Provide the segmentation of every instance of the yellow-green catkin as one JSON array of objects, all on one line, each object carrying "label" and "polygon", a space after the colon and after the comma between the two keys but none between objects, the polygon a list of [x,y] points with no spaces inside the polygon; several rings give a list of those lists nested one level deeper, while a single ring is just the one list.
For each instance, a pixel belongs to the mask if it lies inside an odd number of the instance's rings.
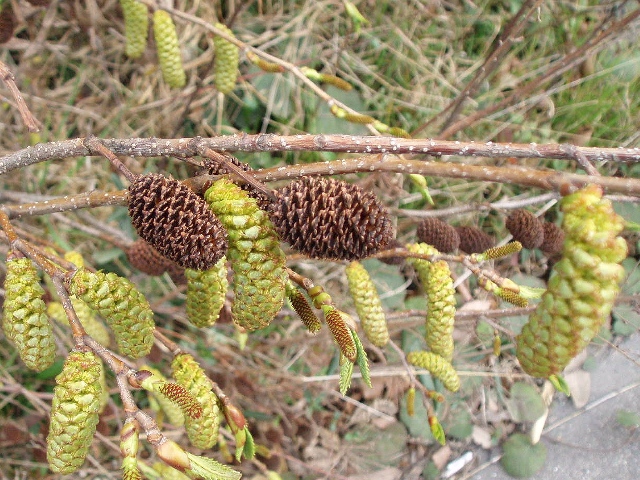
[{"label": "yellow-green catkin", "polygon": [[363,265],[357,261],[353,261],[345,268],[350,293],[355,305],[356,311],[361,322],[362,327],[368,340],[375,345],[381,347],[385,346],[389,340],[389,334],[386,320],[381,300],[374,284],[369,274]]},{"label": "yellow-green catkin", "polygon": [[123,11],[125,26],[125,53],[130,58],[139,58],[146,48],[148,33],[148,7],[144,4],[136,0],[119,0]]},{"label": "yellow-green catkin", "polygon": [[[98,319],[94,312],[90,309],[86,303],[74,296],[71,296],[71,300],[75,313],[88,335],[102,345],[108,347],[111,341],[109,332],[105,325]],[[62,325],[68,326],[69,322],[63,306],[60,302],[50,302],[47,306],[47,312],[49,316]]]},{"label": "yellow-green catkin", "polygon": [[273,225],[265,212],[258,207],[257,202],[238,186],[224,178],[215,182],[205,193],[205,197],[211,209],[221,222],[227,231],[229,245],[227,255],[234,274],[232,288],[235,295],[232,306],[232,318],[236,324],[250,331],[267,327],[281,308],[285,297],[285,288],[288,278],[285,267],[286,259]]},{"label": "yellow-green catkin", "polygon": [[216,264],[213,268],[203,271],[188,269],[184,270],[187,281],[186,304],[186,311],[188,320],[195,326],[199,328],[211,326],[217,321],[220,311],[224,305],[227,291],[229,286],[227,273],[226,256],[223,256]]},{"label": "yellow-green catkin", "polygon": [[[216,89],[224,94],[228,94],[232,92],[235,86],[238,76],[239,54],[239,50],[237,46],[216,34],[213,39],[215,50],[214,69]],[[233,32],[226,26],[216,22],[215,27],[221,30],[228,35],[235,38]]]},{"label": "yellow-green catkin", "polygon": [[170,87],[177,88],[185,87],[186,81],[186,75],[183,67],[176,28],[171,16],[165,10],[156,10],[153,15],[153,29],[157,52],[158,59],[164,80]]},{"label": "yellow-green catkin", "polygon": [[4,284],[5,294],[3,313],[3,328],[5,335],[15,346],[21,358],[27,367],[36,371],[41,371],[52,365],[55,359],[56,346],[51,324],[46,313],[46,306],[42,298],[44,291],[40,284],[37,270],[29,258],[9,258],[6,264],[7,271]]},{"label": "yellow-green catkin", "polygon": [[452,364],[440,356],[432,352],[422,351],[415,351],[407,354],[407,361],[413,365],[426,369],[436,378],[442,381],[443,385],[450,391],[455,392],[460,388],[460,379]]},{"label": "yellow-green catkin", "polygon": [[426,342],[431,351],[441,356],[448,361],[452,361],[454,347],[453,334],[455,315],[455,292],[448,263],[441,260],[431,264],[429,277],[425,286],[427,293]]},{"label": "yellow-green catkin", "polygon": [[65,361],[62,371],[56,378],[56,385],[53,396],[49,432],[47,438],[47,459],[53,472],[66,474],[76,472],[83,464],[94,435],[99,418],[101,387],[99,379],[103,368],[100,359],[92,352],[72,351]]},{"label": "yellow-green catkin", "polygon": [[69,292],[84,301],[92,309],[99,313],[105,320],[113,332],[120,352],[133,358],[137,358],[147,355],[153,345],[153,333],[155,326],[153,318],[153,312],[144,296],[138,291],[132,282],[113,273],[94,272],[81,268],[74,273],[69,282]]},{"label": "yellow-green catkin", "polygon": [[[150,396],[154,398],[169,422],[170,423],[175,426],[182,426],[185,421],[185,417],[180,406],[155,389],[148,390]],[[139,370],[147,370],[161,380],[167,381],[166,379],[159,370],[148,366],[144,366]]]},{"label": "yellow-green catkin", "polygon": [[204,371],[191,355],[183,353],[176,355],[171,365],[173,378],[181,385],[187,389],[191,395],[199,401],[202,407],[202,413],[199,418],[185,417],[185,428],[190,441],[196,448],[208,449],[214,446],[218,439],[218,433],[220,421],[220,412],[217,397],[211,388],[211,382]]},{"label": "yellow-green catkin", "polygon": [[562,225],[565,236],[562,257],[553,267],[546,291],[537,307],[516,339],[517,356],[524,371],[535,377],[556,378],[574,356],[583,350],[598,332],[609,316],[619,291],[619,285],[624,277],[624,269],[620,264],[627,254],[627,242],[618,235],[624,227],[624,219],[616,214],[610,201],[602,197],[602,188],[593,184],[561,199],[560,207],[564,214]]},{"label": "yellow-green catkin", "polygon": [[134,418],[130,417],[126,419],[120,433],[120,450],[122,458],[122,480],[142,480],[142,474],[139,468],[137,458],[139,447],[139,435],[140,425]]},{"label": "yellow-green catkin", "polygon": [[[450,362],[453,355],[454,346],[452,337],[455,317],[455,292],[448,264],[444,261],[433,262],[423,259],[411,258],[407,261],[413,265],[419,280],[427,296],[426,337],[427,344],[432,351]],[[419,243],[406,246],[410,252],[428,255],[435,255],[439,253],[434,247],[425,243]]]}]

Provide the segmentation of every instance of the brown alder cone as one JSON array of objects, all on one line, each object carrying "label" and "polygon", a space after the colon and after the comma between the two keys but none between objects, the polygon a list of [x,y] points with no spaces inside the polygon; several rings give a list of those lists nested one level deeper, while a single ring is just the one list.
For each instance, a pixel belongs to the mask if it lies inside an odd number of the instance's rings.
[{"label": "brown alder cone", "polygon": [[203,199],[177,180],[167,178],[159,174],[146,174],[138,177],[129,187],[129,213],[132,223],[140,237],[149,243],[164,256],[172,260],[182,267],[198,270],[206,270],[213,267],[227,251],[226,231]]},{"label": "brown alder cone", "polygon": [[463,226],[455,227],[460,237],[460,242],[459,249],[467,254],[480,253],[494,246],[495,243],[493,237],[492,237],[476,227]]},{"label": "brown alder cone", "polygon": [[426,243],[433,246],[439,251],[445,253],[452,253],[460,246],[460,236],[454,227],[437,218],[427,217],[418,225],[416,233],[419,242]]},{"label": "brown alder cone", "polygon": [[544,237],[544,232],[542,222],[536,216],[524,209],[516,209],[507,217],[505,225],[508,230],[516,241],[520,242],[524,248],[531,249],[537,248],[542,245]]},{"label": "brown alder cone", "polygon": [[358,186],[334,179],[313,177],[304,177],[275,192],[279,199],[270,206],[269,212],[272,220],[280,236],[296,250],[313,258],[344,260],[357,260],[376,253],[387,245],[393,237],[393,230],[389,213],[372,192],[365,191]]},{"label": "brown alder cone", "polygon": [[131,265],[142,272],[152,276],[159,276],[168,271],[172,275],[184,275],[184,269],[171,260],[160,254],[151,244],[140,238],[127,247],[125,251],[127,257]]},{"label": "brown alder cone", "polygon": [[565,236],[564,231],[560,227],[553,223],[549,222],[543,222],[543,241],[539,248],[547,254],[554,254],[562,252]]}]

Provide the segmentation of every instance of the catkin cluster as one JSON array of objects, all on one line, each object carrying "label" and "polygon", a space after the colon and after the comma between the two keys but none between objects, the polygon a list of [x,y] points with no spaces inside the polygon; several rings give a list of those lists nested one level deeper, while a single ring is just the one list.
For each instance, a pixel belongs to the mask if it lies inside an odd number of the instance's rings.
[{"label": "catkin cluster", "polygon": [[624,276],[624,269],[620,264],[627,254],[626,240],[616,235],[624,228],[624,220],[614,212],[611,202],[603,198],[600,186],[591,185],[566,197],[561,202],[561,208],[564,213],[562,226],[565,236],[562,258],[553,267],[547,290],[543,295],[540,303],[517,339],[517,355],[523,369],[533,376],[546,378],[560,373],[574,356],[584,349],[599,330],[610,313],[619,290],[619,284]]}]

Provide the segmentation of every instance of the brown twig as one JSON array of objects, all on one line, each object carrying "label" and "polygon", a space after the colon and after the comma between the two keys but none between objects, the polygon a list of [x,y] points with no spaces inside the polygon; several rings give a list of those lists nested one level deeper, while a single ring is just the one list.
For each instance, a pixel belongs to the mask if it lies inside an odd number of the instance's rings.
[{"label": "brown twig", "polygon": [[16,103],[19,112],[25,125],[29,132],[35,133],[40,131],[41,124],[34,116],[29,109],[22,95],[15,82],[15,78],[13,74],[9,69],[6,64],[0,61],[0,77],[8,88]]}]

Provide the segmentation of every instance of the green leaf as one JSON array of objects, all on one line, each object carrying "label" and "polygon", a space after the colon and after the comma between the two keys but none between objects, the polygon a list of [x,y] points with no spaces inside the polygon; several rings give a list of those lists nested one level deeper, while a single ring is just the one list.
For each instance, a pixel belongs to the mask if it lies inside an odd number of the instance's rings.
[{"label": "green leaf", "polygon": [[356,360],[360,369],[362,375],[362,379],[369,388],[372,388],[369,365],[367,356],[361,341],[359,337],[355,331],[351,331],[354,341],[356,346],[357,354]]},{"label": "green leaf", "polygon": [[438,421],[436,417],[432,417],[430,420],[430,426],[431,432],[434,438],[442,445],[446,445],[446,439],[444,430],[442,426]]},{"label": "green leaf", "polygon": [[245,444],[243,450],[244,457],[250,460],[255,456],[255,443],[253,437],[248,428],[249,427],[245,425],[244,429],[246,434],[246,439]]},{"label": "green leaf", "polygon": [[511,476],[517,478],[527,478],[532,476],[540,470],[544,465],[547,453],[546,446],[540,443],[533,445],[525,434],[515,433],[504,443],[503,448],[504,453],[501,462],[503,469]]},{"label": "green leaf", "polygon": [[640,415],[636,412],[629,411],[625,410],[618,410],[616,413],[616,420],[621,426],[631,428],[636,428],[640,427]]},{"label": "green leaf", "polygon": [[351,384],[352,374],[353,374],[354,364],[348,359],[341,354],[340,378],[339,383],[339,389],[341,394],[345,396]]},{"label": "green leaf", "polygon": [[565,394],[565,395],[570,396],[570,389],[568,385],[562,376],[558,375],[550,375],[549,380],[558,391]]},{"label": "green leaf", "polygon": [[448,436],[460,440],[464,440],[470,437],[473,431],[473,425],[471,416],[468,410],[462,405],[458,405],[457,407],[452,409],[444,420],[443,419],[444,428]]},{"label": "green leaf", "polygon": [[406,395],[401,399],[400,404],[399,419],[408,429],[410,436],[422,438],[428,443],[432,443],[434,439],[429,426],[428,415],[424,402],[424,395],[420,392],[416,392],[416,396],[414,404],[414,414],[410,416],[407,410],[407,400]]},{"label": "green leaf", "polygon": [[640,327],[640,313],[637,308],[631,305],[620,304],[614,307],[612,311],[613,323],[613,332],[618,335],[629,336],[636,332]]},{"label": "green leaf", "polygon": [[540,394],[536,388],[528,384],[521,382],[515,382],[511,388],[510,393],[510,398],[505,403],[513,421],[520,423],[527,422],[533,422],[542,416],[546,410],[546,405]]}]

